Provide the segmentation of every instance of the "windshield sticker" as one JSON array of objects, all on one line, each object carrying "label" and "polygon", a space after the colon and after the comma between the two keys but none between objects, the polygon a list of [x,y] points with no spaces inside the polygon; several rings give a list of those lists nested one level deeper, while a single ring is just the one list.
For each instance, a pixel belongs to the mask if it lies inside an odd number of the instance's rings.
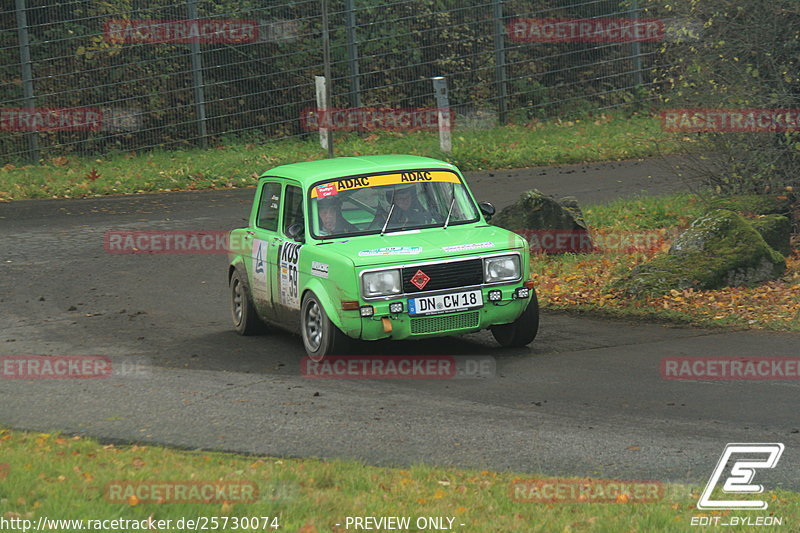
[{"label": "windshield sticker", "polygon": [[298,294],[298,268],[300,252],[302,245],[291,241],[285,241],[281,246],[279,263],[280,273],[280,283],[281,303],[289,308],[296,309],[300,309]]},{"label": "windshield sticker", "polygon": [[253,285],[252,290],[253,298],[258,301],[267,301],[269,298],[268,288],[269,289],[267,274],[267,264],[265,260],[267,254],[268,242],[263,240],[255,239],[252,245],[252,254],[253,265],[252,269],[253,275]]},{"label": "windshield sticker", "polygon": [[415,234],[420,233],[420,229],[412,229],[414,230],[395,231],[391,232],[389,235],[395,236],[402,235]]},{"label": "windshield sticker", "polygon": [[482,243],[475,243],[459,245],[442,247],[442,250],[446,252],[457,252],[473,250],[477,249],[490,248],[494,247],[496,245],[492,242],[484,242]]},{"label": "windshield sticker", "polygon": [[323,278],[328,278],[329,265],[324,263],[316,262],[318,261],[313,261],[311,267],[311,275]]},{"label": "windshield sticker", "polygon": [[[311,191],[311,198],[323,198],[344,191],[372,187],[422,182],[454,183],[459,184],[461,183],[457,175],[448,171],[409,171],[400,173],[372,176],[340,179],[315,187]],[[328,186],[333,186],[334,192],[328,192]]]},{"label": "windshield sticker", "polygon": [[402,247],[388,247],[361,251],[357,254],[360,256],[371,256],[394,255],[417,255],[421,253],[423,247],[412,247],[404,246]]},{"label": "windshield sticker", "polygon": [[338,183],[335,182],[322,185],[316,187],[316,198],[324,198],[338,194],[338,189],[337,184]]}]

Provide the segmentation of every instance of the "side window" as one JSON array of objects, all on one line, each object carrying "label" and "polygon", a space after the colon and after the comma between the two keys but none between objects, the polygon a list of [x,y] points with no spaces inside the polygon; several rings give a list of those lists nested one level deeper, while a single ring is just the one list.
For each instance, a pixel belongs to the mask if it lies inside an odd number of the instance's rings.
[{"label": "side window", "polygon": [[284,235],[288,234],[287,229],[294,224],[299,224],[304,225],[303,204],[302,191],[300,187],[294,186],[286,186],[284,202],[283,231]]},{"label": "side window", "polygon": [[277,231],[278,227],[278,219],[281,191],[281,184],[274,182],[268,182],[263,187],[257,219],[257,227],[271,231]]}]

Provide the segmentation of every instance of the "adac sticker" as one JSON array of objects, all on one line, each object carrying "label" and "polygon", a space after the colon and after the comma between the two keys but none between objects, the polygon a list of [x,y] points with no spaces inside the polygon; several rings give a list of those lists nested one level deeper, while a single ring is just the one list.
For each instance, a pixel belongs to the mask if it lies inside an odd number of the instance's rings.
[{"label": "adac sticker", "polygon": [[252,288],[254,300],[268,300],[268,289],[267,264],[265,260],[267,255],[268,244],[265,240],[254,239],[252,246],[252,259],[253,263],[252,268],[253,284]]},{"label": "adac sticker", "polygon": [[421,253],[423,247],[412,247],[405,246],[401,247],[389,247],[367,250],[361,251],[357,254],[360,256],[370,256],[393,255],[417,255]]},{"label": "adac sticker", "polygon": [[[461,183],[457,175],[449,171],[410,171],[399,173],[339,179],[313,188],[311,192],[311,198],[322,198],[324,194],[330,195],[345,191],[370,187],[416,183],[436,182],[441,183]],[[332,185],[335,192],[327,193],[328,189],[321,190]]]},{"label": "adac sticker", "polygon": [[492,242],[485,242],[481,243],[475,243],[458,245],[442,247],[442,250],[446,252],[457,252],[473,250],[477,249],[490,248],[496,245]]},{"label": "adac sticker", "polygon": [[291,241],[285,241],[281,246],[279,259],[281,304],[293,309],[300,309],[298,294],[298,268],[300,252],[302,245]]}]

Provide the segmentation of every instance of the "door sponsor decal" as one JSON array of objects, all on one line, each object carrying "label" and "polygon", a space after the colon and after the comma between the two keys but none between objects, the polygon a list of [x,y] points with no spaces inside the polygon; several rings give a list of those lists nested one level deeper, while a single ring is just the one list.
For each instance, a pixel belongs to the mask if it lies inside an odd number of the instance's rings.
[{"label": "door sponsor decal", "polygon": [[254,239],[252,245],[252,259],[253,263],[252,270],[253,287],[252,285],[253,298],[257,300],[268,300],[268,289],[267,266],[266,259],[268,247],[268,243],[264,240]]},{"label": "door sponsor decal", "polygon": [[311,267],[311,275],[323,278],[328,278],[329,266],[328,264],[322,263],[313,260]]},{"label": "door sponsor decal", "polygon": [[281,246],[279,258],[280,282],[281,303],[289,308],[296,309],[300,308],[298,293],[298,270],[300,251],[303,245],[290,241],[285,241]]}]

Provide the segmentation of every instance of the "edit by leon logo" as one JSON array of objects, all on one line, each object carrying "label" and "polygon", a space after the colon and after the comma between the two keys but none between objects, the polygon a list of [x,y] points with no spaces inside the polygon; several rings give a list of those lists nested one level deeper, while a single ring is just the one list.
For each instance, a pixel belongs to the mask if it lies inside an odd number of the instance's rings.
[{"label": "edit by leon logo", "polygon": [[[768,508],[767,502],[758,500],[712,500],[711,496],[729,462],[734,455],[744,455],[745,457],[733,461],[729,475],[722,487],[722,492],[728,494],[760,494],[765,490],[762,485],[752,484],[756,469],[770,469],[775,468],[784,450],[784,445],[780,443],[729,443],[723,452],[697,504],[698,509],[709,510],[732,510],[736,509],[763,510]],[[756,459],[752,456],[767,456]]]}]

